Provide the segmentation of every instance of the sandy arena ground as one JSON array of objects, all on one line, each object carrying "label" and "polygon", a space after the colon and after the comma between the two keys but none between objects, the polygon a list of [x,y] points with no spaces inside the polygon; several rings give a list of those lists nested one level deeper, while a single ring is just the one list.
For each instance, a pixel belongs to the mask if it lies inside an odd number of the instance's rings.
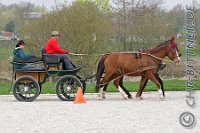
[{"label": "sandy arena ground", "polygon": [[[166,99],[163,101],[159,100],[158,93],[156,92],[143,93],[144,100],[137,100],[134,98],[131,100],[123,100],[119,93],[107,93],[107,99],[100,101],[96,99],[96,94],[85,94],[86,104],[73,104],[73,102],[64,102],[59,100],[56,95],[40,95],[35,101],[30,103],[17,101],[13,96],[0,96],[0,133],[68,133],[117,133],[200,133],[200,91],[196,92],[195,94],[197,106],[193,109],[188,106],[185,101],[187,92],[183,91],[184,92],[166,92]],[[191,129],[184,128],[179,122],[179,116],[185,111],[189,111],[193,113],[197,121],[195,126]],[[135,92],[131,94],[135,97]]]}]

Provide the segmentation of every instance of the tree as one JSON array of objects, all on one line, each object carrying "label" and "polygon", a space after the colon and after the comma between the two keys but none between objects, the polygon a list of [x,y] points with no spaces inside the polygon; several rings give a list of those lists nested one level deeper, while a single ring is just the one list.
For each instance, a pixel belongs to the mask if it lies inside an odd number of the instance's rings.
[{"label": "tree", "polygon": [[6,31],[9,32],[14,32],[15,30],[15,23],[12,21],[11,21],[7,23],[6,27]]},{"label": "tree", "polygon": [[[153,38],[159,38],[161,29],[161,24],[163,24],[159,18],[163,16],[159,14],[163,12],[160,8],[160,4],[161,5],[163,1],[161,0],[112,0],[114,1],[113,12],[115,20],[116,25],[118,25],[116,35],[120,37],[119,45],[123,46],[122,50],[125,51],[130,51],[140,49],[145,49],[150,48],[151,44],[155,44],[154,40],[156,40]],[[116,21],[118,18],[118,22]]]},{"label": "tree", "polygon": [[[62,9],[55,10],[51,12],[43,14],[40,18],[25,25],[23,30],[21,30],[21,35],[29,36],[30,40],[26,40],[27,44],[32,44],[31,50],[36,54],[41,53],[41,47],[45,47],[44,46],[50,35],[52,30],[58,30],[61,34],[59,41],[59,45],[63,48],[75,53],[85,53],[92,54],[103,53],[108,52],[107,46],[107,35],[109,34],[110,24],[110,18],[106,15],[106,11],[103,11],[103,8],[99,8],[99,5],[95,2],[91,1],[83,2],[75,1],[72,5],[68,6],[64,5]],[[89,66],[81,71],[86,74],[92,73],[91,68],[95,68],[95,61],[98,59],[91,56],[84,57],[84,65]],[[71,57],[75,64],[81,63],[78,61],[81,57]]]}]

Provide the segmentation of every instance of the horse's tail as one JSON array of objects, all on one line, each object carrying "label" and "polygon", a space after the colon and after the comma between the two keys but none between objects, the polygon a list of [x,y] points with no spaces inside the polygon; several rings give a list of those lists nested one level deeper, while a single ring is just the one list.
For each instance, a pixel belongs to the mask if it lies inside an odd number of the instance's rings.
[{"label": "horse's tail", "polygon": [[105,56],[102,56],[98,64],[98,66],[96,76],[96,92],[100,91],[99,90],[100,85],[100,81],[104,72],[105,68],[104,62],[108,55],[103,55]]}]

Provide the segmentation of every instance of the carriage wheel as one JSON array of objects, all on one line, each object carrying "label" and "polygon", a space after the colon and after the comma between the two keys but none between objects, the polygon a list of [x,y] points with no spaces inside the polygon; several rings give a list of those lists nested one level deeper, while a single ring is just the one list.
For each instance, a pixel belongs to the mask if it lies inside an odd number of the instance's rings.
[{"label": "carriage wheel", "polygon": [[62,77],[57,81],[56,86],[56,93],[59,99],[61,99],[63,101],[73,101],[75,98],[76,93],[79,87],[83,88],[82,87],[82,84],[78,78],[72,75],[66,75]]},{"label": "carriage wheel", "polygon": [[86,88],[86,80],[82,77],[78,75],[75,76],[80,80],[80,81],[82,84],[82,89],[84,95]]},{"label": "carriage wheel", "polygon": [[22,76],[18,78],[14,83],[12,87],[13,93],[14,96],[17,100],[22,101],[30,102],[34,100],[39,96],[40,92],[40,87],[38,83],[33,77],[29,76]]}]

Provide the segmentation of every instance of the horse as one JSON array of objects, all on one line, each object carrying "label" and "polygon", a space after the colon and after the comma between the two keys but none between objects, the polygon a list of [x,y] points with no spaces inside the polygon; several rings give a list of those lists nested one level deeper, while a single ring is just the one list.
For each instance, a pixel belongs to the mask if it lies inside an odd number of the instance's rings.
[{"label": "horse", "polygon": [[[123,85],[123,78],[125,75],[128,76],[141,76],[140,85],[139,84],[139,89],[136,94],[136,98],[138,99],[142,99],[141,95],[149,79],[157,86],[160,99],[164,99],[165,97],[164,88],[163,83],[161,79],[158,75],[158,67],[159,65],[166,56],[172,61],[175,63],[179,63],[181,61],[180,56],[179,50],[173,36],[171,39],[164,42],[160,44],[154,48],[148,51],[138,53],[134,53],[116,52],[104,55],[102,57],[99,61],[97,69],[96,78],[97,82],[96,83],[96,91],[99,92],[98,97],[98,99],[104,99],[105,97],[105,92],[108,85],[111,80],[114,80],[114,84],[116,88],[118,88],[119,91],[124,99],[131,98],[132,98],[131,94],[129,93]],[[103,73],[105,75],[102,77]],[[124,95],[126,94],[127,96]]]}]

